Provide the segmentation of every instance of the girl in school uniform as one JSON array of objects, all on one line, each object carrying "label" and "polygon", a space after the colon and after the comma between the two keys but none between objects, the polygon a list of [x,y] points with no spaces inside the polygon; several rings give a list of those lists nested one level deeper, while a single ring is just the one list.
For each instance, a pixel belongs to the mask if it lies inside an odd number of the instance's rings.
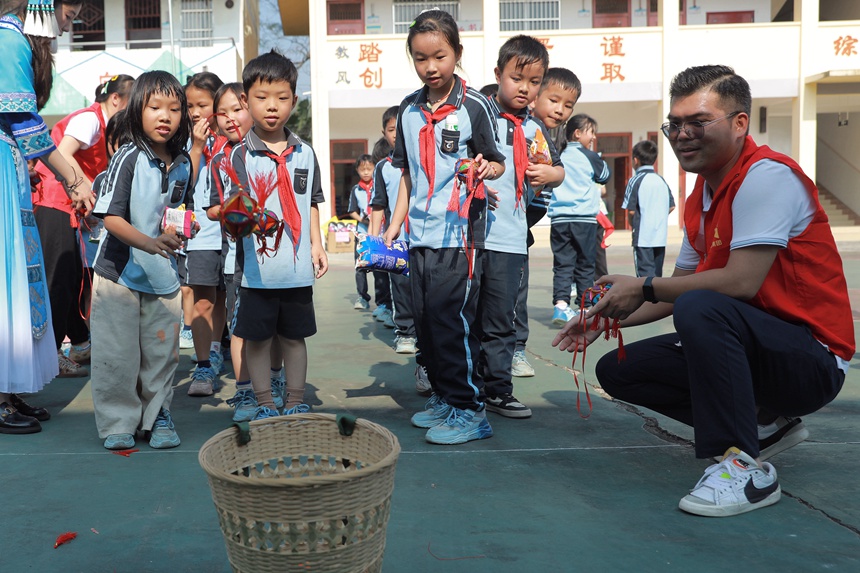
[{"label": "girl in school uniform", "polygon": [[428,429],[425,437],[430,443],[455,444],[493,436],[481,397],[483,383],[476,368],[481,345],[472,328],[477,313],[477,294],[480,289],[480,261],[484,245],[487,201],[479,192],[471,193],[466,186],[456,186],[455,170],[459,159],[473,158],[475,175],[479,181],[498,178],[504,171],[504,156],[500,149],[490,102],[478,91],[468,87],[455,71],[462,54],[457,25],[451,15],[438,9],[422,12],[408,30],[407,47],[423,87],[406,98],[399,107],[393,166],[405,170],[391,223],[384,236],[387,243],[397,237],[408,210],[409,222],[410,267],[418,345],[426,363],[433,394],[422,411],[412,416],[412,425]]},{"label": "girl in school uniform", "polygon": [[191,187],[192,170],[189,156],[185,151],[190,129],[184,89],[168,72],[154,71],[142,74],[133,85],[122,128],[133,140],[119,149],[110,161],[102,193],[93,212],[104,219],[105,233],[96,256],[91,315],[93,350],[91,381],[97,429],[106,449],[126,449],[134,446],[136,430],[150,432],[149,446],[157,449],[177,447],[180,443],[169,409],[173,393],[174,374],[178,363],[178,343],[181,306],[175,254],[182,246],[182,241],[172,229],[162,229],[162,218],[166,208],[175,208],[187,202]]}]

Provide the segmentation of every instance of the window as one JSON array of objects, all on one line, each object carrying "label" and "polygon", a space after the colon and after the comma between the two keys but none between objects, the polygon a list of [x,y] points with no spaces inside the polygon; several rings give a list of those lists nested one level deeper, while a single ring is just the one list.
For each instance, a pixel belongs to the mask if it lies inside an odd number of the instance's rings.
[{"label": "window", "polygon": [[182,39],[182,45],[186,47],[205,47],[212,46],[213,10],[212,0],[182,0],[181,5]]},{"label": "window", "polygon": [[[73,23],[72,35],[72,51],[101,51],[105,49],[105,32],[104,9],[104,0],[91,0],[84,4],[78,16]],[[90,45],[79,45],[81,44],[92,44]]]},{"label": "window", "polygon": [[593,27],[597,28],[608,27],[630,27],[631,23],[631,19],[630,0],[593,0]]},{"label": "window", "polygon": [[502,0],[500,4],[500,31],[507,31],[543,30],[560,29],[560,0],[530,0],[508,1]]},{"label": "window", "polygon": [[363,3],[352,0],[328,0],[328,17],[327,30],[329,35],[348,34],[365,34],[365,29],[364,17],[363,13],[364,7]]},{"label": "window", "polygon": [[459,21],[460,17],[460,5],[459,1],[453,2],[439,2],[420,0],[394,0],[393,8],[394,33],[408,33],[409,26],[422,11],[432,9],[439,9],[447,12],[452,15],[455,20]]},{"label": "window", "polygon": [[[161,48],[161,15],[160,10],[161,0],[126,0],[125,4],[126,26],[126,38],[129,42],[128,49]],[[141,42],[141,40],[158,40],[151,42]]]}]

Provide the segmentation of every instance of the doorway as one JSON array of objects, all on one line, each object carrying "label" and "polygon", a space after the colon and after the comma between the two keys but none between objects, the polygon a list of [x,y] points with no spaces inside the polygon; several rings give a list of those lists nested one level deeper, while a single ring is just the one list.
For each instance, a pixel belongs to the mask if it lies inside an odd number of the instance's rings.
[{"label": "doorway", "polygon": [[330,141],[331,173],[332,188],[331,193],[331,215],[342,219],[347,215],[351,190],[357,184],[359,179],[354,167],[356,159],[361,155],[367,153],[367,140],[363,139],[345,139]]}]

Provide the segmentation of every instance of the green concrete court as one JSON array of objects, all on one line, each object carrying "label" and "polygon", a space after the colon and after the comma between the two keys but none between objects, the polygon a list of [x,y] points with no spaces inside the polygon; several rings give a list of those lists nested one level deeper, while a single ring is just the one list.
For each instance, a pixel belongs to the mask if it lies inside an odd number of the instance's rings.
[{"label": "green concrete court", "polygon": [[[805,419],[811,439],[773,459],[785,495],[777,505],[734,518],[710,519],[683,514],[676,506],[710,462],[693,458],[690,429],[649,412],[615,403],[592,388],[595,412],[587,421],[578,416],[569,355],[551,348],[551,255],[544,236],[532,252],[529,356],[538,373],[533,379],[515,379],[516,395],[535,411],[531,420],[510,420],[490,414],[495,437],[454,447],[430,446],[408,420],[425,402],[414,392],[414,358],[395,354],[390,347],[392,332],[352,306],[354,288],[351,253],[331,256],[332,270],[315,288],[319,334],[311,339],[308,401],[317,412],[350,412],[385,425],[398,436],[401,446],[384,566],[386,573],[638,571],[720,572],[737,568],[764,572],[860,571],[860,428],[860,361],[853,363],[841,396],[824,410]],[[3,522],[0,540],[2,571],[52,573],[230,572],[206,478],[197,461],[197,449],[211,436],[229,425],[231,412],[224,400],[232,395],[234,379],[228,368],[224,388],[214,399],[187,398],[191,350],[184,350],[177,377],[172,411],[183,445],[171,451],[155,451],[139,442],[140,452],[126,458],[104,451],[95,429],[88,379],[56,380],[30,402],[48,407],[53,415],[40,434],[25,436],[0,435],[0,481],[3,485]],[[836,229],[857,317],[860,306],[860,234],[853,229]],[[609,264],[611,272],[633,272],[629,234],[618,232],[610,239]],[[627,341],[671,330],[670,321],[624,332]],[[54,539],[66,530],[79,532],[77,540],[54,550]],[[593,367],[605,344],[591,351],[585,374],[593,386]],[[666,269],[670,272],[678,244],[670,245]]]}]

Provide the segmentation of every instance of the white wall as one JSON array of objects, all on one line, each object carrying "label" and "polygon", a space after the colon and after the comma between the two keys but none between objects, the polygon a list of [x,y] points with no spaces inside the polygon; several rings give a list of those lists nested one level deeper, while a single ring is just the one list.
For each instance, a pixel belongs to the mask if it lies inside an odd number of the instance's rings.
[{"label": "white wall", "polygon": [[856,213],[860,213],[860,151],[860,119],[857,115],[849,116],[849,126],[837,127],[837,114],[819,114],[817,117],[818,125],[817,168],[817,179],[820,184],[836,196]]}]

